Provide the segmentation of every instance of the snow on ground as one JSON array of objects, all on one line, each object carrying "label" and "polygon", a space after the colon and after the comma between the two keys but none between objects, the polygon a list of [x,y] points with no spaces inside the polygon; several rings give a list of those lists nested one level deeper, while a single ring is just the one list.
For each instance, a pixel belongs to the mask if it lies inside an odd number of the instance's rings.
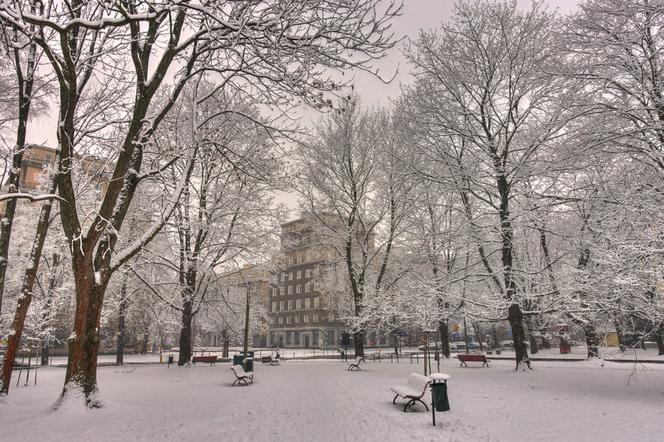
[{"label": "snow on ground", "polygon": [[78,404],[69,403],[54,411],[50,409],[61,387],[65,369],[54,367],[40,369],[37,386],[12,387],[11,396],[0,399],[0,441],[94,441],[203,440],[246,441],[410,441],[546,441],[550,440],[591,441],[661,441],[664,428],[664,368],[663,364],[641,365],[589,362],[538,362],[532,372],[514,372],[512,361],[492,361],[490,369],[473,362],[469,368],[460,368],[456,360],[443,360],[441,370],[453,376],[449,382],[450,412],[437,415],[439,427],[431,427],[431,415],[418,405],[415,412],[403,413],[401,407],[392,405],[391,385],[405,383],[407,375],[413,371],[421,372],[423,366],[409,363],[367,362],[361,372],[348,372],[342,361],[311,360],[307,361],[285,361],[278,367],[256,364],[254,384],[248,387],[231,387],[234,378],[228,363],[183,367],[159,365],[100,367],[98,372],[104,409],[88,411]]}]

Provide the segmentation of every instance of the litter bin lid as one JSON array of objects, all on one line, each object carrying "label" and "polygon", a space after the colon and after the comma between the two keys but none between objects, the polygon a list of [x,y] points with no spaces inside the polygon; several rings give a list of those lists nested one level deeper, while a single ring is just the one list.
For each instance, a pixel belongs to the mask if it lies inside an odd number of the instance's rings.
[{"label": "litter bin lid", "polygon": [[429,375],[429,378],[435,381],[438,381],[447,380],[451,378],[451,376],[447,374],[443,373],[433,373]]}]

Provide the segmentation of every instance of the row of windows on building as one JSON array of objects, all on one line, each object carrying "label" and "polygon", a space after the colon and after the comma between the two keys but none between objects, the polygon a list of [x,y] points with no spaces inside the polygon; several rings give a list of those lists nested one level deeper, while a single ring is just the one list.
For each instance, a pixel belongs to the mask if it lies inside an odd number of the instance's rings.
[{"label": "row of windows on building", "polygon": [[[308,324],[312,323],[314,324],[318,324],[322,318],[319,314],[314,313],[310,315],[306,314],[300,315],[298,314],[286,316],[279,316],[278,318],[272,317],[270,322],[273,324],[285,325]],[[334,314],[330,312],[327,316],[328,322],[334,322]]]},{"label": "row of windows on building", "polygon": [[329,259],[328,260],[334,259],[335,255],[335,250],[328,248],[323,249],[319,248],[314,249],[310,248],[309,249],[294,251],[286,254],[286,261],[288,265],[300,264],[313,261]]},{"label": "row of windows on building", "polygon": [[300,317],[300,315],[286,316],[281,316],[277,318],[276,323],[273,317],[271,323],[282,325],[287,324],[285,325],[301,324],[318,323],[320,318],[318,314],[313,314],[309,315],[305,314]]},{"label": "row of windows on building", "polygon": [[281,273],[281,283],[288,281],[299,280],[303,278],[319,277],[320,273],[320,267],[316,267],[312,269],[301,270],[286,272]]},{"label": "row of windows on building", "polygon": [[273,297],[297,294],[307,293],[320,290],[320,282],[311,282],[311,281],[304,284],[299,284],[277,287],[272,287],[272,295]]},{"label": "row of windows on building", "polygon": [[301,299],[291,300],[286,301],[282,300],[277,302],[278,301],[273,301],[271,307],[272,312],[297,310],[315,308],[320,308],[320,297],[317,296],[312,298],[309,297]]}]

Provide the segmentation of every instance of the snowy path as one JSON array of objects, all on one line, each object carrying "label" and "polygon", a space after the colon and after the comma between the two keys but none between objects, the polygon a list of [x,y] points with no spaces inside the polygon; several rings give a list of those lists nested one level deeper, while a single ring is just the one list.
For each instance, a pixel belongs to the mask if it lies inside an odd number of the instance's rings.
[{"label": "snowy path", "polygon": [[233,379],[227,364],[183,368],[158,366],[100,367],[99,378],[105,409],[89,411],[75,404],[67,404],[56,412],[47,410],[57,395],[64,373],[62,368],[41,369],[38,386],[13,388],[11,397],[0,399],[0,441],[99,441],[197,440],[212,441],[353,441],[376,440],[528,441],[547,440],[593,441],[660,440],[664,427],[664,367],[659,364],[633,371],[627,364],[564,363],[539,362],[535,371],[514,373],[511,362],[494,361],[491,368],[459,368],[455,360],[444,361],[441,370],[452,375],[449,389],[452,411],[437,417],[442,426],[432,427],[430,414],[419,408],[417,413],[402,413],[401,408],[391,405],[390,385],[404,382],[409,372],[422,370],[415,364],[367,363],[363,372],[352,373],[345,370],[346,364],[336,361],[286,361],[279,368],[257,364],[255,384],[249,387],[229,387]]}]

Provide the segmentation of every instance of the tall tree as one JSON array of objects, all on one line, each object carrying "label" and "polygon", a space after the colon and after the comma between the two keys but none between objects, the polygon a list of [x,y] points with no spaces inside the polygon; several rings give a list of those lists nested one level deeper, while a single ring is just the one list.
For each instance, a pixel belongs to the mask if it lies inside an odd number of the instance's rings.
[{"label": "tall tree", "polygon": [[[112,274],[134,256],[158,233],[175,209],[175,202],[184,188],[180,184],[153,227],[122,250],[115,249],[128,210],[141,179],[144,155],[154,132],[177,99],[186,82],[197,71],[214,70],[220,88],[234,87],[248,92],[273,105],[288,104],[294,94],[313,104],[325,102],[319,92],[335,91],[338,86],[322,73],[322,68],[341,69],[354,66],[369,71],[371,61],[393,45],[388,22],[399,10],[393,3],[371,0],[295,2],[283,0],[268,3],[224,1],[200,6],[186,1],[175,5],[168,3],[78,0],[73,2],[55,1],[47,12],[27,13],[20,2],[0,4],[0,21],[26,35],[32,35],[49,60],[58,80],[60,100],[57,130],[58,191],[62,200],[61,219],[70,247],[77,299],[74,331],[70,337],[68,365],[62,397],[70,390],[81,390],[88,406],[101,406],[97,398],[96,360],[99,343],[98,327],[105,291]],[[76,159],[76,131],[75,116],[84,92],[94,84],[113,80],[97,71],[93,79],[90,63],[101,58],[111,64],[125,61],[133,70],[131,104],[126,123],[116,124],[118,142],[110,146],[107,157],[113,158],[111,178],[96,213],[88,224],[79,217],[78,204],[73,188],[71,165]],[[165,107],[155,107],[153,100],[170,71],[177,71],[176,84]],[[180,183],[187,182],[193,161],[182,160],[187,163]],[[46,38],[46,33],[55,33],[55,39]]]},{"label": "tall tree", "polygon": [[500,2],[486,1],[456,3],[454,17],[437,32],[422,32],[406,54],[414,66],[416,81],[411,91],[420,100],[418,116],[424,131],[431,130],[441,144],[430,150],[440,159],[454,166],[449,173],[455,173],[471,227],[478,228],[476,215],[471,209],[493,214],[493,227],[498,233],[498,263],[492,262],[489,242],[478,252],[495,290],[507,303],[506,309],[516,349],[516,367],[529,362],[526,345],[521,302],[524,294],[515,273],[515,199],[522,192],[524,178],[535,173],[539,157],[544,156],[551,142],[565,136],[566,127],[574,115],[561,105],[572,91],[569,84],[560,77],[550,74],[550,67],[560,64],[561,54],[554,49],[556,16],[545,11],[542,2],[534,2],[531,8],[524,12],[519,9],[516,1]]}]

